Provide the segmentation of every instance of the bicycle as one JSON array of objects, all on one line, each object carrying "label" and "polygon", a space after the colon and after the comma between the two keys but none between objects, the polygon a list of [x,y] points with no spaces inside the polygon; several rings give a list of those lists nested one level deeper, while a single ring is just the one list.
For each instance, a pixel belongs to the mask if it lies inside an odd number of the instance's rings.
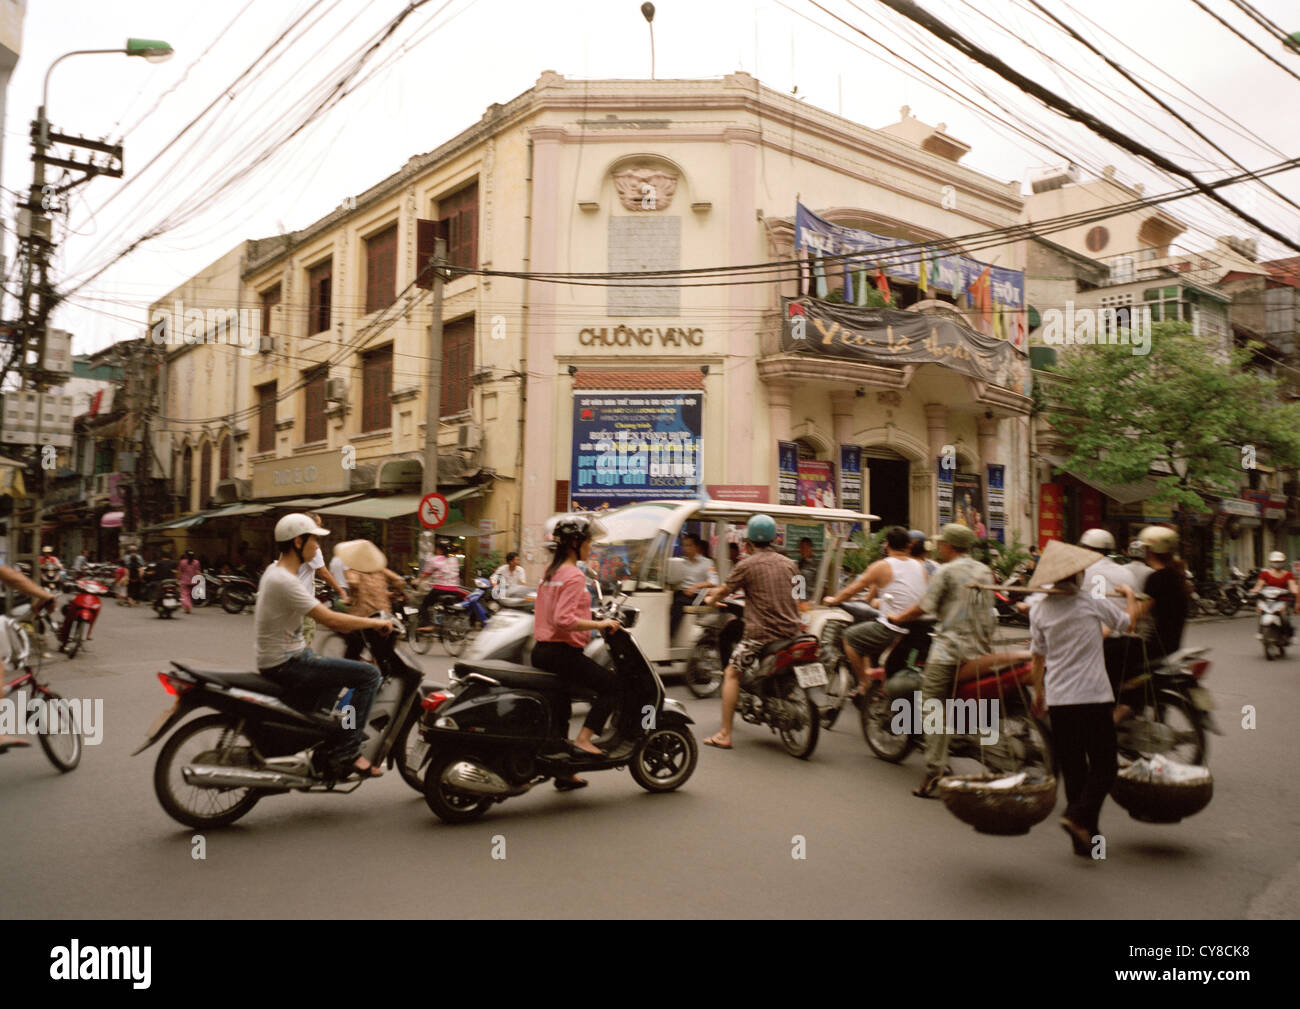
[{"label": "bicycle", "polygon": [[[4,697],[7,701],[18,691],[30,690],[32,697],[26,701],[23,721],[34,722],[38,741],[47,757],[61,773],[70,772],[78,766],[83,751],[83,741],[75,706],[49,688],[40,676],[41,663],[39,647],[33,649],[32,638],[43,634],[43,617],[26,604],[15,608],[14,616],[0,616],[0,635],[7,637],[10,648],[9,664],[16,669],[22,670],[21,674],[5,683]],[[0,753],[5,753],[10,747],[3,747]]]}]

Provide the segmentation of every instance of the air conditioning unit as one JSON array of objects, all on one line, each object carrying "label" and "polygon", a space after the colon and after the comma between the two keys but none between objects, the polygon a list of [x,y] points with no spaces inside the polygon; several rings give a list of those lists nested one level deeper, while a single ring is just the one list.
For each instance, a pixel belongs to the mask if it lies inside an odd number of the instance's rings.
[{"label": "air conditioning unit", "polygon": [[269,355],[276,351],[276,337],[263,335],[260,339],[259,353],[262,355]]},{"label": "air conditioning unit", "polygon": [[481,441],[481,430],[478,425],[471,423],[460,425],[458,429],[458,448],[472,450],[479,448]]},{"label": "air conditioning unit", "polygon": [[341,378],[329,378],[326,382],[325,398],[327,402],[338,403],[343,403],[346,401],[347,389],[346,381]]},{"label": "air conditioning unit", "polygon": [[1036,170],[1029,173],[1029,179],[1032,191],[1036,194],[1062,188],[1065,184],[1079,182],[1079,169],[1073,165],[1058,165]]}]

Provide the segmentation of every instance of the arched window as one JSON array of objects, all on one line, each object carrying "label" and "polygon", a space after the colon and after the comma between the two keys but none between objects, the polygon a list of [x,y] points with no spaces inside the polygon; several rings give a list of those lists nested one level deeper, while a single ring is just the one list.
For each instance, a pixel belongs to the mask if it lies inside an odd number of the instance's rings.
[{"label": "arched window", "polygon": [[219,480],[229,479],[231,475],[231,437],[226,437],[221,442],[219,454]]},{"label": "arched window", "polygon": [[192,502],[193,454],[191,447],[186,446],[183,456],[181,482],[181,492],[183,496],[185,510],[190,510],[193,506]]},{"label": "arched window", "polygon": [[199,507],[202,507],[212,493],[212,447],[210,442],[204,442],[201,452],[200,473]]}]

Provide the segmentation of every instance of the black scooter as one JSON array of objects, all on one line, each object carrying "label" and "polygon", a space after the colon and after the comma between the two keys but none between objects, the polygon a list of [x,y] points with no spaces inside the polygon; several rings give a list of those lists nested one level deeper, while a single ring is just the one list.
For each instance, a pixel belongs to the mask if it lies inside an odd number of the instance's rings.
[{"label": "black scooter", "polygon": [[422,703],[420,734],[428,746],[424,774],[426,803],[444,823],[465,823],[482,815],[494,804],[522,794],[552,778],[565,778],[576,773],[628,767],[636,783],[649,792],[667,792],[682,786],[694,772],[699,750],[689,726],[693,723],[681,702],[665,697],[662,682],[626,629],[634,626],[639,611],[621,607],[625,594],[606,602],[597,585],[597,620],[618,615],[624,630],[603,633],[622,692],[606,734],[593,741],[606,752],[603,756],[575,754],[566,743],[568,725],[557,712],[566,710],[568,698],[592,699],[590,691],[573,690],[559,677],[528,666],[500,661],[464,661],[455,663],[450,690],[433,692]]},{"label": "black scooter", "polygon": [[[165,690],[177,699],[149,729],[146,740],[132,755],[145,751],[195,709],[215,709],[216,713],[189,720],[174,733],[161,750],[154,771],[154,790],[165,812],[180,823],[199,829],[229,825],[248,813],[264,796],[292,791],[350,793],[366,780],[343,777],[324,760],[323,745],[337,734],[348,709],[310,711],[290,706],[287,689],[255,672],[204,671],[173,661],[174,670],[157,674]],[[410,742],[420,709],[418,701],[436,688],[422,684],[422,672],[414,660],[403,655],[395,641],[404,630],[399,627],[387,637],[374,630],[362,631],[372,659],[384,676],[371,709],[361,752],[373,765],[396,763],[403,780],[418,790],[424,786],[411,761]]]}]

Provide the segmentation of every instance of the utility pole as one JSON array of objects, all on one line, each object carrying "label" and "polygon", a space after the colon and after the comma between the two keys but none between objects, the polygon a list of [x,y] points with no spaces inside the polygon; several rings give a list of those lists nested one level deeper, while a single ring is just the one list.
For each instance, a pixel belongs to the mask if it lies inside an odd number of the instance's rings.
[{"label": "utility pole", "polygon": [[429,339],[429,384],[426,393],[426,420],[422,491],[425,496],[436,491],[438,480],[438,438],[441,404],[441,389],[443,346],[443,296],[444,282],[443,267],[446,254],[446,240],[439,236],[434,243],[433,270],[433,315]]}]

